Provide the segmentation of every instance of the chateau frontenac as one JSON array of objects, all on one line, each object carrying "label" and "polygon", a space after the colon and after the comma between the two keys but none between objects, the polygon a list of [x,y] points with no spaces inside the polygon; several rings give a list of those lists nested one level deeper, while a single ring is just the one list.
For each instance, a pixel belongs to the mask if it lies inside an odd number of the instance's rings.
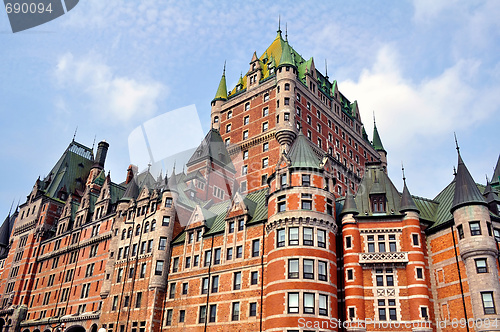
[{"label": "chateau frontenac", "polygon": [[434,199],[412,195],[403,173],[403,188],[397,188],[387,174],[387,153],[375,124],[371,139],[367,136],[356,100],[349,100],[339,89],[338,83],[316,69],[314,58],[303,59],[278,28],[277,36],[259,57],[255,51],[235,86],[227,88],[225,68],[211,104],[211,128],[181,171],[155,172],[130,165],[122,183],[113,182],[105,164],[109,144],[102,140],[95,151],[73,139],[45,178],[36,180],[25,201],[9,213],[0,227],[0,332],[54,332],[267,331],[299,332],[348,331],[500,331],[500,280],[499,275],[500,207],[500,159],[486,185],[476,183],[466,167],[467,151],[458,150],[455,175],[450,172],[449,184]]}]

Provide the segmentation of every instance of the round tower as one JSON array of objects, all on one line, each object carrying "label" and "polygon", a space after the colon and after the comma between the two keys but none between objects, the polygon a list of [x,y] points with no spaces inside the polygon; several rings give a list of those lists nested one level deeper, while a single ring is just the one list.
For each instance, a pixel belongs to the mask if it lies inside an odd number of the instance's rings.
[{"label": "round tower", "polygon": [[288,41],[283,41],[283,46],[279,66],[278,64],[276,73],[277,87],[277,96],[276,100],[277,104],[276,111],[276,138],[281,146],[281,151],[289,152],[288,151],[297,134],[297,129],[295,126],[295,89],[296,79],[298,71],[294,60],[294,56],[290,47],[289,46]]},{"label": "round tower", "polygon": [[220,128],[221,116],[222,106],[227,100],[227,90],[225,74],[225,63],[222,76],[215,96],[211,103],[211,118],[212,128],[219,130]]},{"label": "round tower", "polygon": [[321,164],[304,135],[299,135],[287,154],[283,154],[277,170],[269,179],[270,191],[268,202],[268,221],[266,225],[266,241],[265,245],[268,262],[267,270],[272,272],[267,274],[265,284],[266,330],[286,330],[297,329],[301,321],[308,320],[320,321],[324,329],[332,330],[331,320],[337,319],[337,272],[336,241],[337,227],[335,221],[335,196],[327,190],[331,175]]}]

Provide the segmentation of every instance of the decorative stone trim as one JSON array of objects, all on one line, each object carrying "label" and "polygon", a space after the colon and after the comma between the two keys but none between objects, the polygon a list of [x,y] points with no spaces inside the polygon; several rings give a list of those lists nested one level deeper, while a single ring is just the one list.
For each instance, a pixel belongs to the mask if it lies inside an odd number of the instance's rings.
[{"label": "decorative stone trim", "polygon": [[35,227],[37,220],[32,220],[32,221],[15,228],[13,234],[15,236],[25,232]]},{"label": "decorative stone trim", "polygon": [[495,259],[498,257],[499,253],[495,248],[476,248],[473,247],[469,248],[463,249],[459,252],[461,256],[464,261],[469,258],[471,257],[488,255],[494,257]]},{"label": "decorative stone trim", "polygon": [[266,226],[266,233],[268,234],[275,229],[280,228],[285,226],[304,225],[316,226],[318,227],[325,228],[332,232],[336,235],[337,233],[337,225],[333,222],[328,221],[321,218],[299,217],[298,218],[294,217],[287,217],[283,218],[278,218],[273,221],[269,222]]},{"label": "decorative stone trim", "polygon": [[363,234],[367,234],[386,233],[402,233],[402,229],[400,228],[378,228],[376,229],[360,229],[360,233]]},{"label": "decorative stone trim", "polygon": [[372,253],[359,253],[359,264],[370,264],[391,263],[408,263],[408,252],[383,252],[385,253],[377,252]]},{"label": "decorative stone trim", "polygon": [[84,247],[99,242],[109,239],[113,236],[112,235],[111,231],[96,237],[94,237],[84,242],[83,242],[65,247],[60,249],[56,251],[53,251],[42,256],[38,257],[37,262],[41,262],[56,256]]},{"label": "decorative stone trim", "polygon": [[228,152],[231,156],[232,155],[236,154],[243,150],[246,150],[253,146],[263,143],[270,140],[274,138],[276,134],[274,129],[271,129],[251,139],[246,140],[240,144],[230,147]]}]

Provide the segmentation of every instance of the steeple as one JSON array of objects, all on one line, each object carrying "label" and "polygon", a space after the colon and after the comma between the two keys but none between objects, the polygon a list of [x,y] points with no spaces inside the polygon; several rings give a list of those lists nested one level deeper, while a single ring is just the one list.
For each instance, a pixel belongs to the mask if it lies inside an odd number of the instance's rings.
[{"label": "steeple", "polygon": [[493,176],[491,180],[491,183],[495,184],[499,184],[500,182],[500,154],[499,157],[497,161],[496,167],[495,167]]},{"label": "steeple", "polygon": [[452,206],[450,210],[452,214],[456,209],[457,209],[465,205],[487,205],[487,204],[462,159],[460,153],[459,148],[457,143],[458,163],[457,172],[455,178],[455,189],[453,201]]},{"label": "steeple", "polygon": [[359,214],[354,198],[354,197],[350,190],[347,190],[347,194],[346,196],[344,205],[342,210],[340,214],[340,219],[343,215],[347,214],[351,214],[355,215]]},{"label": "steeple", "polygon": [[402,196],[401,195],[400,207],[399,211],[402,213],[408,211],[414,211],[418,213],[420,212],[417,207],[410,193],[406,184],[406,179],[404,173],[404,167],[402,167],[403,177],[404,186]]},{"label": "steeple", "polygon": [[224,63],[224,67],[223,72],[217,91],[214,99],[213,100],[213,101],[220,100],[227,100],[227,88],[226,84],[225,71],[226,63]]},{"label": "steeple", "polygon": [[374,125],[373,140],[372,145],[375,149],[377,151],[381,151],[386,152],[381,141],[380,135],[379,135],[375,120],[375,115],[374,118]]}]

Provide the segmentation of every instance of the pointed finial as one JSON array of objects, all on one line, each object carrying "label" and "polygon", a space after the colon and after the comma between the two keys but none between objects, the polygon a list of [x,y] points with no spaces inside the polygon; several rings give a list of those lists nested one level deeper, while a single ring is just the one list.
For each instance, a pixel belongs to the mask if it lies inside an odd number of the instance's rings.
[{"label": "pointed finial", "polygon": [[460,150],[457,139],[456,133],[454,131],[454,135],[456,146],[457,152],[460,153],[459,149]]},{"label": "pointed finial", "polygon": [[402,173],[404,184],[406,184],[406,179],[405,175],[403,162],[401,162],[402,168]]},{"label": "pointed finial", "polygon": [[94,137],[92,148],[93,151],[94,149],[96,138],[96,134]]},{"label": "pointed finial", "polygon": [[150,161],[148,164],[148,173],[150,173],[150,169],[152,165]]},{"label": "pointed finial", "polygon": [[374,125],[376,126],[375,112],[373,110],[373,117]]},{"label": "pointed finial", "polygon": [[74,142],[76,137],[76,136],[78,128],[78,127],[77,125],[74,133],[73,140]]},{"label": "pointed finial", "polygon": [[455,166],[453,166],[453,175],[456,176],[457,174]]},{"label": "pointed finial", "polygon": [[279,20],[278,31],[276,32],[281,33],[281,25],[280,27],[281,22],[280,24],[281,19],[281,15],[279,15]]},{"label": "pointed finial", "polygon": [[14,198],[11,204],[10,210],[9,211],[9,215],[8,213],[9,217],[10,217],[12,210],[15,199]]},{"label": "pointed finial", "polygon": [[174,160],[173,169],[173,174],[175,174],[176,160]]},{"label": "pointed finial", "polygon": [[225,59],[223,70],[223,76],[225,76],[226,65],[226,61]]},{"label": "pointed finial", "polygon": [[327,66],[327,60],[325,57],[325,78],[328,79]]},{"label": "pointed finial", "polygon": [[286,22],[285,29],[285,40],[288,41],[287,38],[287,24]]},{"label": "pointed finial", "polygon": [[489,175],[485,174],[486,180],[487,185],[489,182],[488,176]]}]

